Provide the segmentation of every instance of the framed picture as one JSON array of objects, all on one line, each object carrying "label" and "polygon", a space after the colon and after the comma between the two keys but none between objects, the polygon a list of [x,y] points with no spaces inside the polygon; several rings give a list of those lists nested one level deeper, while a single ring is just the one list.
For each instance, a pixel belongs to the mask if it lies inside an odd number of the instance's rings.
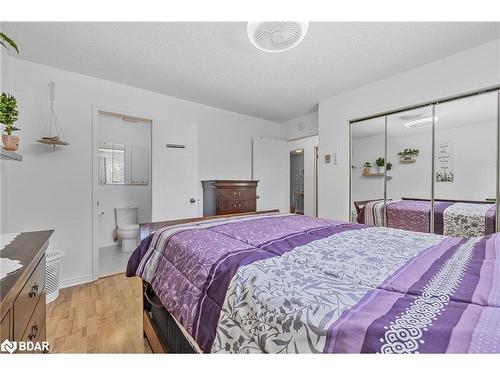
[{"label": "framed picture", "polygon": [[454,182],[453,156],[453,145],[452,141],[441,141],[437,143],[436,153],[437,163],[436,174],[435,178],[436,182]]}]

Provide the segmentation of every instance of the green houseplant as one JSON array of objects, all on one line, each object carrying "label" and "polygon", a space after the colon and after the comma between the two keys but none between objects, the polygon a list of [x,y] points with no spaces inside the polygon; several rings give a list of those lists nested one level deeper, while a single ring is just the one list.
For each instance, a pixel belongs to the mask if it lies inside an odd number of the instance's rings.
[{"label": "green houseplant", "polygon": [[4,124],[4,130],[6,134],[2,134],[2,142],[6,150],[16,151],[18,147],[19,143],[19,139],[17,136],[13,136],[12,133],[13,132],[20,129],[14,127],[14,122],[18,120],[17,101],[15,97],[11,95],[6,93],[2,93],[0,97],[0,123]]},{"label": "green houseplant", "polygon": [[419,151],[420,150],[416,149],[407,148],[397,154],[402,159],[407,161],[409,160],[413,160],[419,155]]},{"label": "green houseplant", "polygon": [[386,166],[386,170],[389,171],[392,169],[392,163],[388,162]]},{"label": "green houseplant", "polygon": [[363,174],[369,174],[371,169],[371,163],[367,161],[363,164],[364,170]]},{"label": "green houseplant", "polygon": [[377,172],[380,173],[384,173],[385,159],[386,158],[379,157],[376,161],[377,168]]}]

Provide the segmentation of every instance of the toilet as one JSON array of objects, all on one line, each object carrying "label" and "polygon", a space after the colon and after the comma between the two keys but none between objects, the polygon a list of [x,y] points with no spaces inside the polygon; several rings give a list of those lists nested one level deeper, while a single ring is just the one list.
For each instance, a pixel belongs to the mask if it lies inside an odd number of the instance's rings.
[{"label": "toilet", "polygon": [[118,237],[122,240],[121,251],[126,253],[131,252],[138,246],[139,233],[138,214],[138,207],[125,207],[123,208],[115,208],[115,216],[117,229],[117,233]]}]

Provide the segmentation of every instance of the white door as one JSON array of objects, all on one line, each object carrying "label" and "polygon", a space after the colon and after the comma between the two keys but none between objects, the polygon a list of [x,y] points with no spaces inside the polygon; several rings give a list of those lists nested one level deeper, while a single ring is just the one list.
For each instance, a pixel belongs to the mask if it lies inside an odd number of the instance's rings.
[{"label": "white door", "polygon": [[160,121],[153,121],[153,164],[152,222],[159,221],[195,217],[199,216],[199,186],[198,155],[198,124],[192,123],[171,123]]},{"label": "white door", "polygon": [[259,137],[254,137],[253,142],[253,154],[252,175],[254,180],[258,180],[257,194],[259,198],[257,201],[257,210],[279,209],[282,212],[289,212],[290,176],[290,164],[288,146],[288,141],[282,140]]}]

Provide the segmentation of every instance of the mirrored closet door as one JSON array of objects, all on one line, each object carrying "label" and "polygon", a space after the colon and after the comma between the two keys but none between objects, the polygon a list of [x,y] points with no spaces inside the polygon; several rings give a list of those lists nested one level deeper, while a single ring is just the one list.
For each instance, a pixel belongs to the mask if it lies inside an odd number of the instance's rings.
[{"label": "mirrored closet door", "polygon": [[351,220],[372,226],[383,226],[414,231],[464,237],[478,236],[495,232],[498,228],[497,221],[499,166],[498,141],[500,95],[498,91],[491,92],[447,100],[350,123],[351,168],[350,189]]},{"label": "mirrored closet door", "polygon": [[[385,157],[385,118],[381,117],[359,122],[352,124],[350,129],[351,141],[351,195],[352,199],[351,210],[351,221],[355,222],[359,220],[362,213],[361,208],[366,204],[378,206],[383,206],[385,199],[385,169],[383,167],[377,167],[376,161]],[[376,217],[371,216],[367,219],[367,223],[374,225],[378,222]]]},{"label": "mirrored closet door", "polygon": [[497,169],[498,95],[494,92],[446,102],[435,106],[435,177],[434,181],[435,219],[436,232],[454,236],[479,236],[495,232],[495,213]]}]

